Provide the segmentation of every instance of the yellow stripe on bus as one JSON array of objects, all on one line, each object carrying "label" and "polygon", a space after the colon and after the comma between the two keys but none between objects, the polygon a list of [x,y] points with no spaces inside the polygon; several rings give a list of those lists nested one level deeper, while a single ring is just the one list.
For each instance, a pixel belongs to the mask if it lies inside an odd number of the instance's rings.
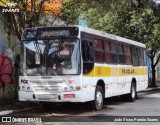
[{"label": "yellow stripe on bus", "polygon": [[125,76],[138,75],[147,75],[146,68],[119,68],[119,76]]},{"label": "yellow stripe on bus", "polygon": [[148,72],[147,68],[133,68],[135,67],[130,68],[126,68],[110,67],[106,67],[96,66],[89,74],[83,75],[89,77],[94,77],[94,76],[98,77],[107,76],[125,76],[140,75],[147,75],[148,73]]},{"label": "yellow stripe on bus", "polygon": [[97,66],[97,68],[96,66],[94,70],[95,72],[95,76],[111,76],[111,68],[109,67],[101,67]]},{"label": "yellow stripe on bus", "polygon": [[112,67],[111,70],[111,76],[119,76],[119,68],[117,67]]}]

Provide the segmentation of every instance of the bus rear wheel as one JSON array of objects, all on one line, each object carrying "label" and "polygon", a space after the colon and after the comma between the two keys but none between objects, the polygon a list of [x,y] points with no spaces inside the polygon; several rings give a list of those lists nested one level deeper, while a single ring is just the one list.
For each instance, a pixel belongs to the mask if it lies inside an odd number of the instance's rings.
[{"label": "bus rear wheel", "polygon": [[130,93],[128,94],[128,98],[130,102],[134,102],[136,98],[137,94],[136,89],[136,87],[134,83],[132,83],[131,86]]},{"label": "bus rear wheel", "polygon": [[104,98],[104,94],[102,93],[104,93],[102,87],[101,86],[97,86],[95,92],[95,97],[94,101],[91,102],[91,105],[92,109],[97,110],[97,111],[102,109],[103,107]]}]

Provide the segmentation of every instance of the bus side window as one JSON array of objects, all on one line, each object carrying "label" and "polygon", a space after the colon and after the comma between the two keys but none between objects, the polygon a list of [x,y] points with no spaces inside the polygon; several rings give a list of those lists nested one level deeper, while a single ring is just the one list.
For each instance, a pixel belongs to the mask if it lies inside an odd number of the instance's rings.
[{"label": "bus side window", "polygon": [[116,43],[111,42],[110,47],[111,45],[111,63],[112,63],[116,64],[118,61],[118,57],[117,52]]},{"label": "bus side window", "polygon": [[132,57],[132,63],[134,67],[136,64],[136,59],[135,61],[136,53],[135,47],[131,47]]},{"label": "bus side window", "polygon": [[119,64],[124,64],[125,60],[124,54],[123,45],[122,44],[118,44],[118,54]]},{"label": "bus side window", "polygon": [[132,49],[132,60],[133,66],[139,66],[139,59],[138,54],[139,56],[138,48],[137,48],[133,46],[132,45],[131,51]]},{"label": "bus side window", "polygon": [[140,66],[144,66],[145,65],[144,56],[144,49],[142,48],[140,48]]},{"label": "bus side window", "polygon": [[124,45],[124,49],[125,61],[126,66],[127,65],[131,65],[132,64],[131,57],[131,50],[129,45]]},{"label": "bus side window", "polygon": [[93,43],[86,41],[82,41],[82,55],[83,61],[94,61],[93,48]]},{"label": "bus side window", "polygon": [[140,66],[140,55],[141,57],[140,52],[140,48],[136,48],[137,54],[137,65]]},{"label": "bus side window", "polygon": [[99,63],[105,62],[105,53],[103,44],[103,40],[99,39],[95,39],[94,41],[95,53],[95,61],[97,62],[101,62]]},{"label": "bus side window", "polygon": [[111,59],[110,48],[110,42],[109,41],[105,41],[105,45],[106,57],[106,63],[111,63]]},{"label": "bus side window", "polygon": [[82,51],[83,65],[83,73],[86,74],[90,72],[93,68],[94,64],[94,58],[93,47],[93,43],[85,40],[83,40],[82,43]]},{"label": "bus side window", "polygon": [[144,61],[144,66],[148,65],[147,64],[147,54],[145,49],[143,49]]},{"label": "bus side window", "polygon": [[88,57],[90,61],[94,61],[94,55],[93,51],[94,51],[93,47],[93,43],[91,42],[89,42],[88,47]]},{"label": "bus side window", "polygon": [[82,55],[83,61],[87,61],[87,49],[85,43],[85,41],[83,41],[82,44]]}]

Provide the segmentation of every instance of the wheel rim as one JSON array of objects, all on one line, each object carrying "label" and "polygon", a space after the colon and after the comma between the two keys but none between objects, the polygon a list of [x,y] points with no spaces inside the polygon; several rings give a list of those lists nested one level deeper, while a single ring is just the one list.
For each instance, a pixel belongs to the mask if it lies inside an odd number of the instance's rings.
[{"label": "wheel rim", "polygon": [[96,100],[95,104],[96,102],[96,107],[97,109],[101,109],[101,108],[103,104],[103,96],[101,91],[99,89],[96,94]]},{"label": "wheel rim", "polygon": [[133,87],[132,85],[132,89],[131,93],[132,91],[131,96],[132,94],[132,99],[134,99],[136,94],[135,89],[134,85]]}]

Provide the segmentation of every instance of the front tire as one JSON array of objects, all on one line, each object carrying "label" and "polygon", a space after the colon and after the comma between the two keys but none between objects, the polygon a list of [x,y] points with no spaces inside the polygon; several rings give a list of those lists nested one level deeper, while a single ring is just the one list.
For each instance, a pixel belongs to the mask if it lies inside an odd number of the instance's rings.
[{"label": "front tire", "polygon": [[104,94],[102,93],[104,93],[102,87],[101,86],[97,86],[95,92],[95,97],[94,101],[91,102],[91,105],[93,109],[98,111],[102,109],[103,107],[104,98]]}]

